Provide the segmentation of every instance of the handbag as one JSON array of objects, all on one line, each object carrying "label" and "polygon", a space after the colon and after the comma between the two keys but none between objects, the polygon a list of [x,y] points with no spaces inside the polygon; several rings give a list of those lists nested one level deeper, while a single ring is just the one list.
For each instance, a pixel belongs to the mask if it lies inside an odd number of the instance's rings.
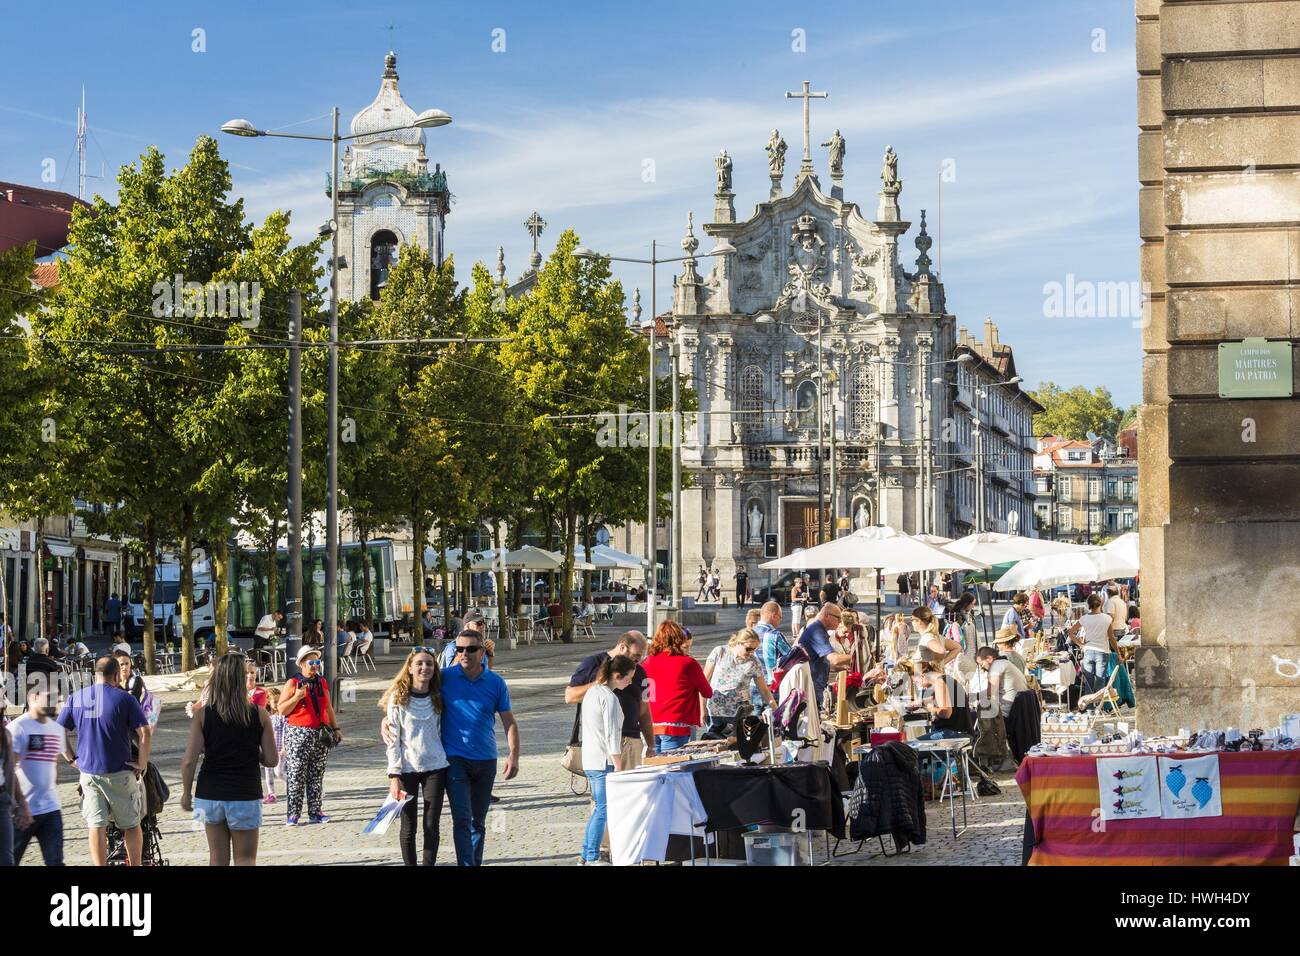
[{"label": "handbag", "polygon": [[[332,749],[338,745],[339,741],[337,728],[325,724],[312,688],[308,687],[307,696],[311,707],[320,723],[316,730],[318,739],[325,749]],[[299,681],[305,685],[307,682]]]},{"label": "handbag", "polygon": [[560,765],[572,775],[585,778],[582,762],[580,739],[581,703],[575,709],[574,723],[569,743],[560,759]]}]

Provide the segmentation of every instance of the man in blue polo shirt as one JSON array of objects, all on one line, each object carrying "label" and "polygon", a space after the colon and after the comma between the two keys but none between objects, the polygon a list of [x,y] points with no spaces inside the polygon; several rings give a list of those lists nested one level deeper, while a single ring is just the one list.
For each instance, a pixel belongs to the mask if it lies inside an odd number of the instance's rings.
[{"label": "man in blue polo shirt", "polygon": [[447,787],[453,821],[453,834],[458,866],[482,865],[486,817],[490,807],[497,766],[495,724],[498,713],[506,733],[509,750],[502,776],[506,781],[514,778],[518,771],[520,740],[506,682],[499,675],[484,667],[484,641],[474,631],[462,631],[455,639],[455,664],[442,672],[441,687],[443,706],[441,717],[441,737],[448,760]]},{"label": "man in blue polo shirt", "polygon": [[817,617],[804,628],[798,640],[808,653],[810,670],[816,693],[816,706],[821,709],[824,690],[829,680],[830,671],[848,668],[851,659],[849,654],[835,652],[828,633],[839,625],[841,610],[837,604],[826,601]]}]

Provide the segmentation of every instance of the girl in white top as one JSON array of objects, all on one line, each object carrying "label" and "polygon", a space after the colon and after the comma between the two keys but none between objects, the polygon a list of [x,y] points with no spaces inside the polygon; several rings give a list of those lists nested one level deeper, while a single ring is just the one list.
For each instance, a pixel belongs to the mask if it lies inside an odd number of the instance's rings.
[{"label": "girl in white top", "polygon": [[622,770],[623,714],[622,707],[614,692],[626,689],[634,678],[637,664],[629,657],[619,655],[605,659],[598,670],[595,683],[588,689],[581,703],[581,745],[583,770],[590,783],[592,808],[585,832],[579,865],[600,865],[599,849],[607,820],[606,779],[608,772]]},{"label": "girl in white top", "polygon": [[379,702],[393,733],[386,747],[390,796],[396,800],[409,793],[410,799],[401,809],[400,845],[404,863],[416,866],[415,839],[417,804],[421,790],[424,799],[422,864],[428,866],[435,865],[439,841],[439,822],[445,790],[448,761],[441,740],[441,714],[440,671],[433,649],[417,646],[410,653]]}]

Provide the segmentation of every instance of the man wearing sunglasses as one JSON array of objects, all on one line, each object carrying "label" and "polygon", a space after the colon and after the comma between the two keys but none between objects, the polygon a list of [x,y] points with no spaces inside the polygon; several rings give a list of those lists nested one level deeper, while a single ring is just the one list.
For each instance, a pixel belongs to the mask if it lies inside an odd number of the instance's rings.
[{"label": "man wearing sunglasses", "polygon": [[442,673],[442,741],[449,761],[447,783],[453,821],[453,834],[458,866],[479,866],[483,861],[486,816],[490,807],[497,767],[496,718],[498,713],[507,736],[508,753],[502,775],[508,781],[517,775],[520,744],[518,726],[512,712],[509,693],[505,680],[484,666],[485,642],[475,630],[462,630],[455,639],[454,664]]}]

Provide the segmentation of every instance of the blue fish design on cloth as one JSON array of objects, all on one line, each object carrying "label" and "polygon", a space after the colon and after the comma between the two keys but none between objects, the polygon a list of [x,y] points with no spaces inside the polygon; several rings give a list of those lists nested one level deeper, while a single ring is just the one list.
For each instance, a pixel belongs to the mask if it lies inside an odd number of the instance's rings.
[{"label": "blue fish design on cloth", "polygon": [[1206,777],[1197,777],[1196,782],[1192,787],[1190,793],[1198,802],[1200,807],[1203,809],[1213,796],[1213,790]]},{"label": "blue fish design on cloth", "polygon": [[1166,777],[1166,783],[1172,793],[1177,797],[1180,793],[1186,783],[1186,777],[1182,770],[1180,765],[1174,765]]}]

